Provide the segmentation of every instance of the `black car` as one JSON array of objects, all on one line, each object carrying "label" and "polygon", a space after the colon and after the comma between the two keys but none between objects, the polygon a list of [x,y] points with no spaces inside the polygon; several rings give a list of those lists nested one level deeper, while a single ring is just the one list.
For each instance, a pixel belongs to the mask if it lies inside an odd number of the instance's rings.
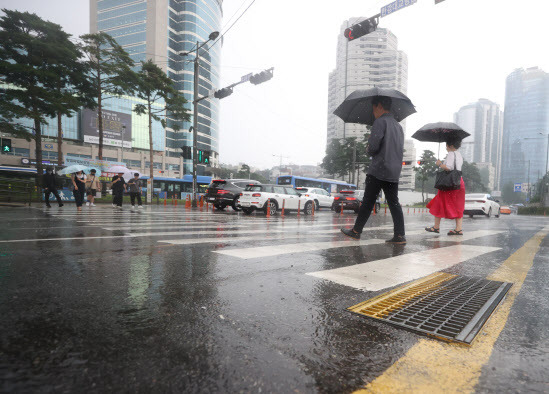
[{"label": "black car", "polygon": [[[354,210],[355,213],[358,213],[364,196],[364,190],[342,190],[334,196],[333,210],[340,214],[342,209]],[[375,204],[375,208],[376,212],[379,212],[381,207],[381,199],[379,194],[377,200]]]},{"label": "black car", "polygon": [[242,191],[243,192],[247,185],[254,184],[261,184],[257,181],[248,179],[215,179],[208,187],[205,197],[205,202],[213,203],[215,208],[219,210],[224,210],[227,206],[231,206],[236,211],[241,209],[236,205]]}]

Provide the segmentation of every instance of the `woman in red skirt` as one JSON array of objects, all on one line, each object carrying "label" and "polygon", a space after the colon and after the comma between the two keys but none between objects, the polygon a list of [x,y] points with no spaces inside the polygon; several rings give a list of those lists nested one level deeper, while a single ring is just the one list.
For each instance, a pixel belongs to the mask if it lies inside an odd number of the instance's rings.
[{"label": "woman in red skirt", "polygon": [[[465,204],[465,185],[462,177],[460,189],[445,191],[439,190],[437,194],[426,206],[435,218],[435,222],[433,227],[429,227],[424,230],[431,232],[439,233],[440,225],[442,218],[449,219],[454,219],[456,222],[456,228],[448,232],[448,235],[463,235],[462,228],[463,215]],[[443,164],[439,159],[436,163],[441,169],[448,171],[456,169],[462,171],[463,159],[461,155],[457,150],[461,147],[461,139],[455,139],[447,142],[446,148],[448,152],[446,159]]]}]

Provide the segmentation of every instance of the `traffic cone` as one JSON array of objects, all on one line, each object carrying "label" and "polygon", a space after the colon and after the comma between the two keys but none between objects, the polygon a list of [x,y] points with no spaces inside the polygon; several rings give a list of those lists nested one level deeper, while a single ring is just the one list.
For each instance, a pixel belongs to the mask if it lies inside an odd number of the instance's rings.
[{"label": "traffic cone", "polygon": [[164,202],[164,206],[166,206],[167,205],[167,201],[165,197]]},{"label": "traffic cone", "polygon": [[282,207],[281,216],[284,217],[285,213],[285,199],[283,199],[283,203]]},{"label": "traffic cone", "polygon": [[174,199],[175,206],[177,206],[177,199]]},{"label": "traffic cone", "polygon": [[374,202],[373,212],[373,216],[376,216],[376,206]]},{"label": "traffic cone", "polygon": [[266,216],[268,219],[271,215],[270,214],[270,199],[267,200],[266,209]]},{"label": "traffic cone", "polygon": [[298,201],[298,208],[297,215],[299,218],[300,214],[300,207],[301,201]]},{"label": "traffic cone", "polygon": [[315,204],[313,200],[312,207],[312,216],[314,216],[315,212]]}]

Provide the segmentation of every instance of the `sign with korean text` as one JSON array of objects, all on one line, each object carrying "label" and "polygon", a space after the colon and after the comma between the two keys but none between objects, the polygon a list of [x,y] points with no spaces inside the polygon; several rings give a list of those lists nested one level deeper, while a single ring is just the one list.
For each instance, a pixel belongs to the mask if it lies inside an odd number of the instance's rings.
[{"label": "sign with korean text", "polygon": [[384,17],[388,15],[401,9],[416,3],[418,1],[416,0],[397,0],[393,2],[386,5],[381,8],[380,15],[382,17]]}]

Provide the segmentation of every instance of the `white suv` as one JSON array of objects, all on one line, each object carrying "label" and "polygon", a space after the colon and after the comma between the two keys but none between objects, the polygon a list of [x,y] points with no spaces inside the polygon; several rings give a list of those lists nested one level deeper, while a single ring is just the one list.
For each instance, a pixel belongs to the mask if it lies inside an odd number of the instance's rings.
[{"label": "white suv", "polygon": [[493,215],[498,218],[500,217],[500,207],[499,202],[493,198],[488,194],[466,194],[465,199],[465,205],[464,216],[468,214],[472,219],[473,215],[484,215],[489,218]]},{"label": "white suv", "polygon": [[329,192],[321,188],[301,187],[296,187],[295,190],[303,196],[312,198],[315,203],[315,209],[324,208],[332,208],[333,203],[335,198],[331,196]]},{"label": "white suv", "polygon": [[260,184],[262,185],[248,185],[245,190],[241,195],[238,201],[238,206],[241,207],[243,212],[248,215],[254,211],[261,209],[266,213],[269,208],[269,214],[273,215],[284,207],[285,211],[295,211],[300,210],[307,214],[312,214],[314,201],[311,197],[300,196],[298,192],[292,187],[277,185]]}]

